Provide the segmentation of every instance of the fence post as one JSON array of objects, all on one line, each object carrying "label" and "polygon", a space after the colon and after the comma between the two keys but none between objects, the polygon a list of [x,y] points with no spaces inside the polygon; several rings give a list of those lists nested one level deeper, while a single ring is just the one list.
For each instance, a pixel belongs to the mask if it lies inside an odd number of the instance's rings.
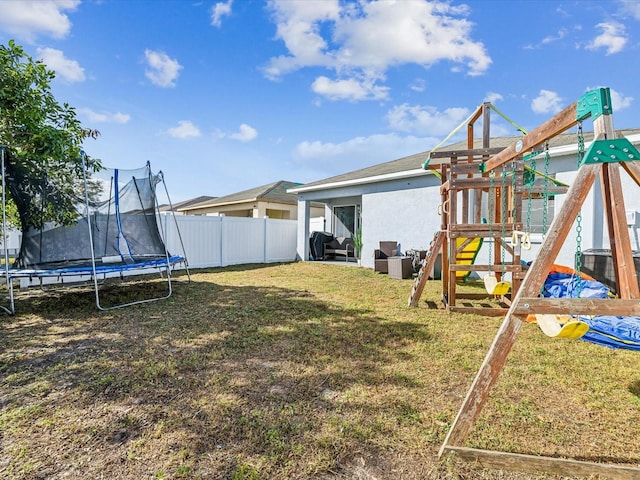
[{"label": "fence post", "polygon": [[225,218],[226,218],[224,214],[220,214],[220,265],[221,267],[225,266],[224,256],[225,244],[224,240],[225,232]]},{"label": "fence post", "polygon": [[263,232],[264,240],[263,245],[264,243],[263,254],[263,263],[268,263],[268,251],[269,253],[268,244],[268,225],[269,217],[265,215],[264,220],[264,224]]}]

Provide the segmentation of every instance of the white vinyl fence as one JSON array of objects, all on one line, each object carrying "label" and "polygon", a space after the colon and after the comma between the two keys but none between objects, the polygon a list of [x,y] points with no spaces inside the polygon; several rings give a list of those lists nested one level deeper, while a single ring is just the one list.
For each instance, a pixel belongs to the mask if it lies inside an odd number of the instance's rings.
[{"label": "white vinyl fence", "polygon": [[222,216],[196,216],[161,214],[161,224],[167,248],[172,255],[182,255],[182,250],[176,226],[177,222],[188,262],[190,268],[216,267],[250,263],[268,263],[294,261],[297,254],[296,247],[297,221],[264,218],[260,219]]},{"label": "white vinyl fence", "polygon": [[321,232],[328,231],[328,228],[325,221],[325,217],[313,217],[309,219],[309,230],[310,232],[319,231]]}]

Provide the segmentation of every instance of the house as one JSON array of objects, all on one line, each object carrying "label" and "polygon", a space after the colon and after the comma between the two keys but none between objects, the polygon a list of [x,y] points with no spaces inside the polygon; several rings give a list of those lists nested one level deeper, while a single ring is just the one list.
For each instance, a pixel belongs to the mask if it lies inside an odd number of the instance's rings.
[{"label": "house", "polygon": [[[254,218],[268,217],[274,219],[297,219],[297,198],[295,194],[288,193],[287,190],[301,185],[300,183],[283,180],[221,197],[214,197],[198,202],[182,206],[176,210],[181,213],[188,215],[211,215],[215,216],[222,215],[237,217]],[[325,210],[321,207],[314,205],[311,212],[315,217],[321,216]]]},{"label": "house", "polygon": [[205,202],[210,201],[217,197],[207,196],[203,195],[174,204],[173,205],[165,204],[160,205],[158,209],[160,213],[161,212],[170,212],[172,211],[177,214],[183,214],[181,210],[193,205]]},{"label": "house", "polygon": [[[441,227],[440,211],[442,202],[440,192],[441,181],[433,172],[422,167],[430,152],[426,151],[395,160],[289,189],[289,193],[298,195],[298,221],[297,250],[299,259],[309,260],[310,206],[313,202],[325,204],[326,230],[337,236],[351,236],[361,225],[363,244],[361,257],[363,266],[373,268],[373,252],[381,241],[398,241],[402,252],[412,249],[427,250],[434,235]],[[591,192],[587,198],[582,211],[580,248],[584,250],[610,248],[601,195]],[[577,134],[564,133],[549,140],[549,174],[559,180],[570,185],[577,171]],[[539,245],[542,240],[541,224],[543,217],[550,224],[554,213],[565,199],[566,195],[558,195],[548,199],[547,215],[543,215],[541,203],[529,210],[534,218],[532,244]],[[640,250],[637,215],[640,210],[640,194],[625,199],[633,250]],[[572,266],[576,248],[575,235],[566,242],[559,256],[558,261]],[[490,147],[501,148],[514,144],[521,136],[490,138]],[[618,131],[636,147],[640,146],[640,129]],[[464,150],[468,147],[466,140],[442,147],[438,151]],[[627,175],[622,175],[624,191],[637,191],[637,184]],[[531,260],[537,251],[533,248],[530,253],[523,253],[523,260]],[[587,149],[593,133],[585,132],[584,138]],[[481,139],[476,139],[473,148],[483,148]],[[479,257],[478,261],[488,261]]]}]

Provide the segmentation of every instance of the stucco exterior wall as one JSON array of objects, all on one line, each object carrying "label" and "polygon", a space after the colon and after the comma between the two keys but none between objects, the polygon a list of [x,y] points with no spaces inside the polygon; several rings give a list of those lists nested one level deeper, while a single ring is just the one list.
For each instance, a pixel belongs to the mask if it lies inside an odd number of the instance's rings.
[{"label": "stucco exterior wall", "polygon": [[379,247],[379,241],[397,241],[402,252],[411,249],[427,249],[435,233],[439,230],[441,221],[436,209],[440,203],[439,187],[421,187],[412,189],[397,191],[383,191],[362,195],[363,254],[362,259],[362,266],[373,268],[374,264],[373,250]]}]

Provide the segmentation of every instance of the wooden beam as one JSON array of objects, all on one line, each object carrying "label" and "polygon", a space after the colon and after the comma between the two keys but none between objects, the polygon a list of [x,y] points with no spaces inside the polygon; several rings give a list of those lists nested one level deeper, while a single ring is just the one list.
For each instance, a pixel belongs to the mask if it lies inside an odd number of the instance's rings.
[{"label": "wooden beam", "polygon": [[448,183],[448,187],[450,188],[462,190],[465,189],[487,189],[491,188],[497,190],[501,188],[501,185],[491,181],[490,177],[475,177],[473,178],[459,178],[451,179]]},{"label": "wooden beam", "polygon": [[486,467],[503,470],[534,473],[547,472],[553,475],[571,477],[581,476],[592,478],[595,474],[602,478],[614,480],[628,480],[640,478],[640,469],[630,466],[606,464],[569,459],[493,451],[461,447],[447,447],[444,453],[457,457],[463,460],[475,462],[481,467]]},{"label": "wooden beam", "polygon": [[566,194],[569,187],[563,186],[539,185],[535,185],[531,187],[525,186],[519,187],[516,189],[516,193],[524,194],[527,197],[529,193],[533,194],[534,198],[541,198],[542,193],[543,194],[553,195],[558,194]]},{"label": "wooden beam", "polygon": [[481,173],[480,169],[481,161],[476,161],[472,163],[458,163],[455,168],[457,174],[480,175]]},{"label": "wooden beam", "polygon": [[[499,223],[495,223],[491,224],[487,223],[475,223],[473,224],[464,224],[452,225],[450,229],[451,233],[451,237],[474,238],[480,237],[485,238],[491,238],[502,239],[502,229],[503,225]],[[512,231],[515,230],[521,231],[523,227],[523,223],[519,222],[517,223],[507,223],[504,225],[506,234],[510,240]]]},{"label": "wooden beam", "polygon": [[483,223],[474,223],[472,224],[459,224],[450,226],[450,232],[457,232],[457,237],[473,238],[480,237],[485,237],[485,234],[489,232],[489,224]]},{"label": "wooden beam", "polygon": [[635,161],[631,162],[622,162],[621,165],[639,187],[640,187],[640,162]]},{"label": "wooden beam", "polygon": [[[464,292],[460,293],[460,291],[457,295],[458,298],[464,300],[479,300],[492,299],[496,297],[494,296],[486,293],[472,292]],[[507,309],[505,309],[505,315]]]},{"label": "wooden beam", "polygon": [[483,264],[454,264],[450,266],[451,270],[458,271],[492,271],[496,273],[505,272],[518,272],[522,270],[522,265],[505,264],[504,265],[492,264],[493,265]]},{"label": "wooden beam", "polygon": [[640,302],[636,299],[605,299],[583,298],[553,298],[531,297],[530,298],[520,297],[518,303],[512,311],[512,314],[526,316],[524,315],[539,313],[559,314],[582,315],[592,315],[595,311],[600,315],[633,316],[640,316]]},{"label": "wooden beam", "polygon": [[433,159],[438,158],[465,157],[481,157],[489,155],[494,155],[502,151],[505,147],[497,147],[495,148],[464,149],[459,150],[445,151],[439,151],[433,152],[429,157]]},{"label": "wooden beam", "polygon": [[[565,131],[578,123],[576,120],[577,106],[577,102],[566,108],[555,116],[520,139],[514,142],[502,151],[491,158],[485,164],[485,171],[492,170],[503,164],[508,162],[527,151],[543,143],[549,139]],[[518,142],[522,142],[521,148],[517,149]]]}]

